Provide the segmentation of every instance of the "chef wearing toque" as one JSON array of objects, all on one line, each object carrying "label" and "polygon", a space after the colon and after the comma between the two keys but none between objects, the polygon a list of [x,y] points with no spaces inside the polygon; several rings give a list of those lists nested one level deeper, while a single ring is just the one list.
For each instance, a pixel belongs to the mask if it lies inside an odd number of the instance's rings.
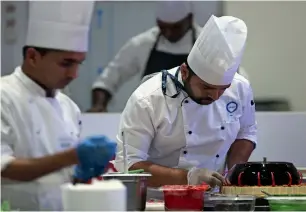
[{"label": "chef wearing toque", "polygon": [[77,71],[80,63],[84,61],[88,46],[88,32],[94,4],[92,1],[77,2],[67,1],[31,1],[29,6],[29,21],[26,45],[23,50],[24,58],[22,65],[16,68],[12,74],[1,78],[1,190],[1,202],[8,201],[12,210],[31,211],[62,211],[60,185],[71,181],[72,176],[81,182],[102,174],[110,159],[115,155],[116,143],[103,136],[90,137],[78,142],[81,128],[80,111],[76,104],[67,96],[58,91],[66,86],[77,77]]},{"label": "chef wearing toque", "polygon": [[128,164],[130,170],[143,169],[153,175],[149,181],[149,186],[154,187],[171,184],[199,184],[206,183],[213,187],[226,183],[222,174],[224,170],[224,163],[229,170],[236,163],[249,161],[248,160],[257,143],[257,130],[255,116],[255,108],[252,89],[248,80],[236,73],[241,61],[245,47],[247,36],[247,26],[241,19],[229,16],[218,17],[212,16],[203,28],[186,61],[179,66],[169,70],[165,70],[149,79],[139,86],[130,97],[122,114],[117,139],[118,146],[115,163],[116,169],[123,171],[122,152],[122,143],[124,138],[127,144]]},{"label": "chef wearing toque", "polygon": [[157,3],[156,18],[157,26],[154,27],[130,39],[120,50],[114,58],[108,65],[94,83],[92,89],[93,89],[92,98],[92,108],[87,112],[105,112],[108,104],[111,98],[123,83],[140,72],[144,76],[160,71],[163,69],[169,69],[180,65],[185,61],[196,39],[200,33],[201,27],[194,22],[193,18],[192,3],[189,1],[165,1]]}]

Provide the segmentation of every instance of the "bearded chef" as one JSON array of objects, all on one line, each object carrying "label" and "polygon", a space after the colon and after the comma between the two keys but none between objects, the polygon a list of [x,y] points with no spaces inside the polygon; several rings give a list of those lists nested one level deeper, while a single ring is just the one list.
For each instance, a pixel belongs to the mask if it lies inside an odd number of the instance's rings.
[{"label": "bearded chef", "polygon": [[236,73],[241,61],[247,37],[247,26],[243,21],[235,17],[227,16],[219,17],[211,16],[201,32],[186,61],[179,66],[169,70],[165,70],[157,74],[140,85],[130,97],[122,114],[117,139],[118,147],[115,162],[115,166],[119,171],[123,170],[122,153],[122,143],[124,138],[127,146],[128,162],[129,170],[142,169],[153,174],[149,181],[149,186],[154,187],[175,184],[201,184],[205,182],[213,187],[222,185],[226,181],[222,175],[224,162],[229,170],[236,163],[247,162],[256,145],[257,140],[256,135],[257,131],[255,117],[255,110],[251,86],[247,79]]},{"label": "bearded chef", "polygon": [[1,78],[1,190],[1,201],[8,201],[12,209],[17,210],[35,211],[46,210],[58,211],[62,210],[60,187],[63,183],[70,182],[72,176],[81,181],[102,174],[109,161],[115,154],[116,143],[103,136],[88,137],[79,143],[79,137],[81,128],[80,111],[76,104],[67,96],[57,91],[63,88],[76,77],[79,65],[84,61],[88,46],[88,33],[94,2],[88,1],[79,2],[61,1],[31,1],[29,9],[29,21],[26,45],[24,49],[24,60],[21,67],[17,67],[12,74]]},{"label": "bearded chef", "polygon": [[186,59],[196,39],[200,33],[201,27],[193,21],[192,3],[189,1],[166,1],[162,2],[158,2],[157,7],[156,20],[157,26],[154,27],[130,39],[121,49],[93,84],[92,101],[92,108],[87,112],[105,112],[109,101],[122,84],[132,77],[139,73],[143,76],[149,75],[153,73],[161,71],[163,69],[169,69],[177,66],[183,63]]}]

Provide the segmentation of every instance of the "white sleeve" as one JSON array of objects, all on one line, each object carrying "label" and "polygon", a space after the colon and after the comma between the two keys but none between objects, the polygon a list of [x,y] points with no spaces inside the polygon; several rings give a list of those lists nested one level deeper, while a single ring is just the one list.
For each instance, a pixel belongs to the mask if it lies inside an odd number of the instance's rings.
[{"label": "white sleeve", "polygon": [[244,139],[252,141],[256,146],[257,142],[257,123],[255,117],[255,103],[253,97],[253,92],[251,87],[248,83],[248,85],[245,89],[246,93],[246,98],[244,99],[243,112],[242,116],[240,118],[240,126],[241,124],[240,130],[238,134],[237,139]]},{"label": "white sleeve", "polygon": [[14,124],[13,120],[12,113],[9,108],[8,104],[4,102],[5,96],[4,98],[3,93],[2,91],[1,102],[1,171],[5,169],[9,163],[15,159],[13,150],[13,146],[16,139],[16,135],[14,131]]},{"label": "white sleeve", "polygon": [[[128,101],[126,106],[122,114],[119,127],[119,131],[117,135],[117,150],[115,162],[115,168],[120,172],[124,171],[123,162],[123,138],[126,143],[127,148],[128,164],[129,168],[137,162],[142,161],[146,161],[148,157],[148,151],[155,134],[155,130],[152,121],[153,114],[153,110],[148,101],[144,99],[139,100],[135,95],[134,92]],[[124,131],[124,139],[122,133]]]},{"label": "white sleeve", "polygon": [[112,95],[115,93],[122,83],[138,73],[140,71],[140,67],[137,55],[140,51],[139,50],[142,46],[138,43],[132,38],[123,46],[112,61],[108,65],[94,83],[91,89],[101,88],[107,90]]}]

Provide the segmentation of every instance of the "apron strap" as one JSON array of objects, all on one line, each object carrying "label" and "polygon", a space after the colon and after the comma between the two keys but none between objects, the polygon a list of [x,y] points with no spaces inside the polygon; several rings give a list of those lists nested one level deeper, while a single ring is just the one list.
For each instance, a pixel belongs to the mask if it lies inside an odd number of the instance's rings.
[{"label": "apron strap", "polygon": [[[161,36],[161,32],[160,31],[156,38],[156,40],[153,46],[150,51],[149,57],[147,58],[150,58],[150,56],[154,50],[156,50],[159,40]],[[194,26],[192,24],[191,28],[192,34],[192,42],[191,49],[195,43],[197,38],[196,37],[196,31]]]},{"label": "apron strap", "polygon": [[156,50],[159,40],[161,36],[161,32],[159,32],[159,34],[157,36],[153,46],[151,49],[149,56],[150,59],[150,56],[154,50]]},{"label": "apron strap", "polygon": [[193,25],[191,29],[192,31],[192,48],[195,43],[197,38],[196,35],[196,31],[194,26]]},{"label": "apron strap", "polygon": [[[167,71],[168,70],[163,70],[162,73],[162,90],[163,94],[170,97],[171,98],[175,98],[179,95],[181,90],[184,90],[184,88],[182,84],[178,81],[178,75],[180,70],[180,66],[176,71],[175,76],[174,76]],[[167,83],[167,79],[168,75],[174,83],[176,88],[177,93],[171,96],[167,95],[166,92]]]}]

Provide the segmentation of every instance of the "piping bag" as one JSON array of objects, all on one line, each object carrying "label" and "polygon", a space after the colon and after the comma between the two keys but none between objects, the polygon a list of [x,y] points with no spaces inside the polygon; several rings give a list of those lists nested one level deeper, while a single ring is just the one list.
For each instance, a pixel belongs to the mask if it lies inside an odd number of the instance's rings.
[{"label": "piping bag", "polygon": [[128,162],[127,149],[127,145],[126,143],[124,130],[122,131],[122,135],[123,151],[123,156],[124,170],[124,174],[135,174],[144,172],[144,170],[143,169],[131,170],[129,172],[128,167]]}]

